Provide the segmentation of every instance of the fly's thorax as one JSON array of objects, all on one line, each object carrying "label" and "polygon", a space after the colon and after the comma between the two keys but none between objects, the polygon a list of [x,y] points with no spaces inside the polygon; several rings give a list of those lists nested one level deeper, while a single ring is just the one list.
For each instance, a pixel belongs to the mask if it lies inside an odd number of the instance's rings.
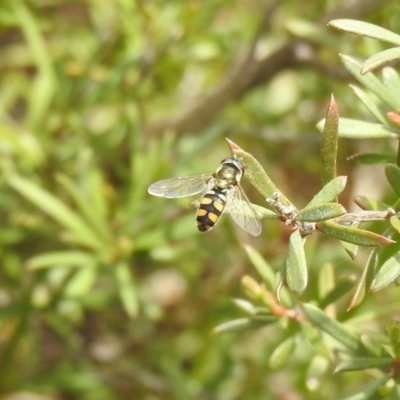
[{"label": "fly's thorax", "polygon": [[215,174],[215,185],[219,188],[229,188],[238,184],[243,174],[243,167],[237,160],[233,159],[224,159],[221,163],[218,169]]}]

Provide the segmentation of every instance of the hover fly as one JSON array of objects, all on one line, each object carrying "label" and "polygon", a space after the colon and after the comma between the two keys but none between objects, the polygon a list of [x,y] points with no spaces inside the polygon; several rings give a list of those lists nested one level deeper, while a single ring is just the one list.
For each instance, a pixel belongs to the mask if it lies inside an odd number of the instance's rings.
[{"label": "hover fly", "polygon": [[162,180],[150,185],[148,192],[155,196],[169,198],[178,198],[190,196],[201,193],[202,197],[193,203],[197,208],[197,215],[196,219],[198,228],[202,233],[211,230],[218,221],[222,213],[230,213],[234,221],[244,230],[254,236],[258,236],[261,232],[261,223],[255,211],[240,185],[240,180],[244,172],[244,166],[235,158],[227,158],[222,161],[215,173],[203,174],[185,177],[179,177]]}]

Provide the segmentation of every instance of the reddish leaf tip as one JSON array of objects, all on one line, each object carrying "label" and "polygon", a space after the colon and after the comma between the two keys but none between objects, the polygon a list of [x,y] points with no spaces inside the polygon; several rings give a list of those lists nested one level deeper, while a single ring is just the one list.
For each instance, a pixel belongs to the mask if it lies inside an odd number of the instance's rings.
[{"label": "reddish leaf tip", "polygon": [[397,113],[392,111],[387,113],[387,116],[390,121],[397,126],[400,126],[400,115]]},{"label": "reddish leaf tip", "polygon": [[225,138],[232,153],[238,152],[239,151],[243,151],[238,145],[229,139],[227,138]]}]

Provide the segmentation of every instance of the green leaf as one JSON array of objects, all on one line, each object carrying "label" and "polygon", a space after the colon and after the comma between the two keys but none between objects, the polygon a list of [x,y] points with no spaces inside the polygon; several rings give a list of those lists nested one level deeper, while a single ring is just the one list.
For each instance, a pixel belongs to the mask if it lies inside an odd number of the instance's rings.
[{"label": "green leaf", "polygon": [[381,342],[381,338],[378,337],[380,336],[373,337],[370,335],[362,335],[360,339],[362,342],[365,348],[370,356],[379,357],[387,356],[388,352],[384,349]]},{"label": "green leaf", "polygon": [[399,321],[393,320],[388,323],[387,329],[389,337],[391,347],[395,358],[398,359],[400,358],[400,326]]},{"label": "green leaf", "polygon": [[[351,300],[348,310],[352,309],[361,303],[366,294],[370,287],[372,281],[376,275],[379,267],[381,265],[389,258],[393,255],[396,254],[397,250],[395,246],[383,246],[381,247],[374,248],[371,252],[365,267],[356,288],[356,290]],[[397,239],[398,235],[391,227],[384,232],[385,236],[392,239]]]},{"label": "green leaf", "polygon": [[400,101],[399,97],[390,90],[377,78],[371,73],[365,75],[361,75],[361,64],[354,59],[348,56],[341,55],[342,61],[351,74],[364,86],[370,90],[385,103],[391,105],[392,108],[396,110],[400,109]]},{"label": "green leaf", "polygon": [[343,248],[352,260],[355,260],[358,252],[359,246],[350,243],[342,242],[341,243],[341,244]]},{"label": "green leaf", "polygon": [[286,276],[286,260],[285,260],[277,271],[275,275],[274,284],[274,290],[276,297],[280,302],[281,300],[281,293],[284,283]]},{"label": "green leaf", "polygon": [[381,124],[373,123],[350,119],[340,118],[339,127],[339,136],[342,137],[352,139],[364,139],[368,138],[372,139],[377,138],[387,138],[398,135],[398,133],[385,126]]},{"label": "green leaf", "polygon": [[334,288],[330,291],[320,300],[318,304],[321,309],[323,309],[329,305],[334,303],[339,300],[343,298],[343,296],[347,295],[354,285],[354,280],[350,279],[341,279],[341,280],[337,282]]},{"label": "green leaf", "polygon": [[258,309],[254,304],[246,300],[245,300],[237,298],[236,299],[232,299],[232,303],[238,307],[240,309],[247,313],[247,314],[254,315],[257,313]]},{"label": "green leaf", "polygon": [[340,400],[372,400],[379,399],[381,396],[376,392],[391,378],[391,374],[386,374],[379,378],[374,380],[370,383],[362,387],[357,389],[355,393]]},{"label": "green leaf", "polygon": [[326,184],[336,177],[336,165],[338,142],[338,134],[339,114],[336,103],[332,94],[328,109],[322,134],[321,151],[321,171],[322,183]]},{"label": "green leaf", "polygon": [[81,219],[79,215],[74,212],[58,199],[29,180],[18,176],[13,176],[8,179],[8,184],[33,203],[45,213],[49,215],[61,225],[70,231],[73,240],[81,244],[97,250],[105,248],[102,242],[88,225]]},{"label": "green leaf", "polygon": [[244,318],[233,320],[219,325],[213,329],[213,333],[224,333],[239,332],[257,328],[270,324],[277,322],[278,318],[273,315],[269,316]]},{"label": "green leaf", "polygon": [[349,85],[356,95],[362,102],[365,106],[371,113],[382,125],[390,127],[388,120],[384,114],[381,111],[376,104],[372,99],[370,95],[369,95],[364,91],[358,87],[353,85]]},{"label": "green leaf", "polygon": [[56,90],[57,90],[56,79],[53,67],[54,62],[45,39],[40,31],[39,19],[32,14],[30,10],[23,1],[15,0],[10,3],[12,6],[19,25],[29,46],[30,54],[34,60],[37,71],[35,79],[32,80],[31,85],[29,104],[27,108],[28,113],[27,120],[31,128],[34,130],[40,126],[45,118]]},{"label": "green leaf", "polygon": [[271,355],[269,359],[269,363],[268,364],[271,369],[276,369],[286,365],[289,361],[292,356],[296,346],[296,341],[294,337],[289,337],[281,342],[274,350]]},{"label": "green leaf", "polygon": [[394,230],[396,230],[399,234],[400,232],[400,219],[396,216],[391,216],[390,219],[390,223]]},{"label": "green leaf", "polygon": [[395,191],[396,195],[400,197],[400,167],[394,164],[387,164],[385,167],[385,174],[388,180],[388,181],[393,189]]},{"label": "green leaf", "polygon": [[327,359],[329,359],[331,355],[330,345],[323,336],[323,332],[319,329],[315,329],[314,324],[309,324],[301,323],[300,326],[301,332],[304,337],[311,347],[315,353]]},{"label": "green leaf", "polygon": [[288,32],[295,36],[306,40],[307,42],[316,43],[326,46],[338,47],[338,38],[330,32],[320,25],[314,22],[307,21],[306,19],[292,18],[284,25]]},{"label": "green leaf", "polygon": [[286,280],[290,289],[295,292],[299,294],[303,292],[307,285],[308,274],[307,271],[307,264],[304,249],[304,245],[303,240],[300,234],[299,230],[295,230],[290,236],[289,244],[288,249],[288,254],[286,260]]},{"label": "green leaf", "polygon": [[3,150],[4,152],[4,147],[9,149],[10,152],[17,155],[20,163],[27,166],[31,169],[33,167],[37,167],[43,164],[45,157],[43,149],[38,138],[34,134],[34,133],[23,128],[12,124],[12,122],[7,123],[2,115],[2,123],[0,126],[0,139],[2,143]]},{"label": "green leaf", "polygon": [[259,252],[257,252],[254,248],[250,246],[245,244],[243,246],[250,260],[261,276],[266,284],[268,288],[272,289],[273,285],[275,272],[272,268]]},{"label": "green leaf", "polygon": [[99,211],[92,200],[85,197],[74,182],[66,176],[59,174],[57,177],[57,181],[67,190],[69,194],[73,199],[82,215],[86,220],[93,228],[102,238],[104,242],[111,243],[111,235],[107,227],[107,221],[102,218],[103,216],[99,214]]},{"label": "green leaf", "polygon": [[388,285],[396,279],[400,274],[400,254],[398,253],[385,261],[381,267],[380,267],[371,284],[369,290],[374,292],[382,289]]},{"label": "green leaf", "polygon": [[338,322],[330,318],[320,309],[312,304],[304,303],[302,307],[307,317],[311,322],[315,324],[325,332],[331,336],[350,349],[357,351],[361,349],[362,345],[355,336],[350,333]]},{"label": "green leaf", "polygon": [[291,203],[279,190],[271,180],[259,162],[250,154],[246,152],[233,142],[226,138],[232,154],[240,160],[245,167],[245,172],[244,176],[263,198],[273,198],[275,193],[279,193],[279,198],[282,204],[296,208]]},{"label": "green leaf", "polygon": [[331,368],[330,357],[324,357],[319,355],[315,355],[310,359],[306,374],[305,382],[309,391],[316,393],[318,389],[322,386],[324,381],[323,377],[330,373]]},{"label": "green leaf", "polygon": [[393,359],[389,357],[378,358],[374,357],[366,357],[364,358],[357,358],[340,362],[335,368],[334,373],[352,371],[370,369],[375,368],[386,367],[390,365],[393,361]]},{"label": "green leaf", "polygon": [[313,198],[307,205],[306,208],[318,206],[334,201],[337,197],[344,189],[348,178],[344,176],[340,176],[333,179],[324,186]]},{"label": "green leaf", "polygon": [[391,48],[380,52],[375,54],[367,59],[362,65],[361,74],[363,75],[379,67],[392,61],[400,58],[400,47],[394,47],[396,48]]},{"label": "green leaf", "polygon": [[397,157],[392,154],[387,154],[367,153],[359,153],[361,154],[356,154],[349,157],[348,156],[348,160],[354,161],[359,164],[370,165],[375,164],[379,164],[392,163],[396,162],[396,158]]},{"label": "green leaf", "polygon": [[32,270],[47,268],[55,266],[76,267],[90,267],[96,265],[96,260],[92,255],[82,251],[70,250],[72,251],[64,251],[50,252],[41,254],[34,256],[27,261],[27,267]]},{"label": "green leaf", "polygon": [[399,74],[394,68],[390,67],[384,67],[382,70],[383,83],[393,94],[397,95],[400,91],[400,78]]},{"label": "green leaf", "polygon": [[96,269],[92,268],[84,268],[82,269],[76,270],[76,272],[72,278],[68,281],[65,287],[65,293],[67,297],[74,298],[81,298],[87,295],[92,289],[96,281],[97,277],[97,273]]},{"label": "green leaf", "polygon": [[244,275],[241,280],[241,285],[247,296],[254,300],[258,301],[261,297],[263,289],[262,288],[261,284],[258,283],[254,278],[247,275]]},{"label": "green leaf", "polygon": [[130,269],[128,264],[124,262],[120,262],[119,264],[115,266],[115,275],[117,282],[119,295],[123,306],[127,314],[131,318],[137,317],[139,305],[138,296],[138,290],[133,278],[132,273]]},{"label": "green leaf", "polygon": [[337,224],[333,222],[326,221],[317,224],[316,228],[322,232],[328,235],[336,238],[340,240],[362,246],[370,247],[375,246],[379,246],[383,244],[390,244],[394,241],[376,233],[360,229]]},{"label": "green leaf", "polygon": [[354,199],[355,203],[362,209],[364,210],[379,211],[387,211],[390,207],[390,206],[384,203],[374,199],[366,197],[367,196],[356,196]]},{"label": "green leaf", "polygon": [[325,221],[337,217],[346,213],[346,211],[343,206],[337,203],[326,203],[317,206],[307,207],[299,212],[296,217],[297,221],[308,222],[314,222]]},{"label": "green leaf", "polygon": [[388,30],[373,24],[362,21],[355,20],[349,19],[336,19],[338,20],[333,20],[328,23],[328,26],[332,27],[339,30],[357,34],[380,40],[398,45],[400,45],[400,36]]}]

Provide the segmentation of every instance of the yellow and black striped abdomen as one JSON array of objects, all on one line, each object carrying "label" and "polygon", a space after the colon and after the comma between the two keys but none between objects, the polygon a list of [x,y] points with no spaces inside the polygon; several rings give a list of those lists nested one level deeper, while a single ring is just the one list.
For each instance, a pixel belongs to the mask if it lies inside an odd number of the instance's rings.
[{"label": "yellow and black striped abdomen", "polygon": [[205,232],[211,230],[218,221],[220,217],[224,210],[226,203],[226,196],[224,193],[225,190],[217,189],[212,189],[207,192],[201,200],[198,210],[196,219],[198,228],[201,232]]}]

